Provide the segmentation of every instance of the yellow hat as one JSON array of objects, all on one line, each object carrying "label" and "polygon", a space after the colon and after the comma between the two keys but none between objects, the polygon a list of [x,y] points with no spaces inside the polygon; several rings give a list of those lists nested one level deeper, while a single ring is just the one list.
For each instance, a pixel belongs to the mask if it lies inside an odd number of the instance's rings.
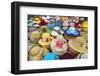
[{"label": "yellow hat", "polygon": [[82,24],[83,30],[86,31],[87,31],[88,25],[88,21],[84,21]]},{"label": "yellow hat", "polygon": [[37,16],[36,19],[35,17],[33,21],[37,23],[40,23],[40,20]]},{"label": "yellow hat", "polygon": [[[42,46],[48,48],[49,48],[49,45],[52,38],[49,33],[43,33],[42,38],[37,42]],[[43,41],[43,39],[47,39],[47,41]]]},{"label": "yellow hat", "polygon": [[34,38],[40,38],[41,35],[40,32],[36,31],[34,31],[31,33],[31,37]]},{"label": "yellow hat", "polygon": [[50,38],[50,34],[48,33],[43,33],[42,38]]},{"label": "yellow hat", "polygon": [[63,16],[61,16],[61,20],[64,21],[65,19],[65,17]]}]

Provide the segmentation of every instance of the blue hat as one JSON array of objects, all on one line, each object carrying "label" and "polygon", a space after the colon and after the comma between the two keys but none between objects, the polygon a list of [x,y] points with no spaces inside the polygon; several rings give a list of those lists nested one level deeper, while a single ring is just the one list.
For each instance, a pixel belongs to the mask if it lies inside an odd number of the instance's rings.
[{"label": "blue hat", "polygon": [[80,31],[79,31],[74,28],[70,27],[70,28],[64,31],[64,33],[70,36],[80,36]]},{"label": "blue hat", "polygon": [[50,23],[49,22],[47,26],[51,29],[53,29],[55,27],[55,23],[53,22]]},{"label": "blue hat", "polygon": [[52,53],[49,52],[48,54],[44,56],[44,60],[56,60],[60,58],[56,55],[57,54]]}]

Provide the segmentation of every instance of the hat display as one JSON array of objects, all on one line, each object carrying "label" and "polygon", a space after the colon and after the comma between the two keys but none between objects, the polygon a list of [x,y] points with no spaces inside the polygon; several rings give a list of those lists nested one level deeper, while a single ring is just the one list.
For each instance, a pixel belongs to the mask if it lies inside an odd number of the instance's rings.
[{"label": "hat display", "polygon": [[56,16],[50,15],[28,15],[27,22],[28,29],[27,40],[28,59],[29,61],[44,60],[53,60],[70,59],[79,59],[88,58],[88,17],[72,16],[60,16],[54,15]]}]

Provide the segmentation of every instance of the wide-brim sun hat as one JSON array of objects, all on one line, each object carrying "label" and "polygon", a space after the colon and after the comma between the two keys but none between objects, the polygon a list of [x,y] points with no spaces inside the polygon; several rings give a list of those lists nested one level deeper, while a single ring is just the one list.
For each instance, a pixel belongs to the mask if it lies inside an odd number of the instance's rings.
[{"label": "wide-brim sun hat", "polygon": [[88,51],[87,47],[87,43],[85,38],[81,37],[78,37],[74,39],[69,41],[68,43],[69,47],[73,49],[75,51],[81,53],[87,53],[87,49]]}]

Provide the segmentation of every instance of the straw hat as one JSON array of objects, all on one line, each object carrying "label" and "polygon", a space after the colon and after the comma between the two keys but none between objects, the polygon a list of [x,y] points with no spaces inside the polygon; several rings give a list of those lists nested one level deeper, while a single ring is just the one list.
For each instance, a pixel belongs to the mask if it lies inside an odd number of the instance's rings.
[{"label": "straw hat", "polygon": [[47,48],[43,47],[41,49],[43,52],[43,56],[47,54],[49,51]]},{"label": "straw hat", "polygon": [[36,38],[40,38],[41,35],[40,32],[36,31],[34,31],[31,33],[31,37],[32,39]]},{"label": "straw hat", "polygon": [[74,39],[69,41],[68,43],[70,48],[71,48],[77,52],[82,53],[86,53],[87,51],[87,46],[86,39],[82,37],[78,37]]},{"label": "straw hat", "polygon": [[32,48],[31,48],[29,52],[30,55],[33,56],[37,55],[41,50],[41,47],[37,46],[36,46]]},{"label": "straw hat", "polygon": [[80,36],[85,38],[87,41],[88,38],[88,36],[87,32],[80,32]]},{"label": "straw hat", "polygon": [[29,52],[29,60],[42,60],[43,56],[43,50],[42,52],[41,47],[37,46],[33,47]]},{"label": "straw hat", "polygon": [[41,37],[41,33],[38,31],[33,31],[30,35],[30,41],[33,43],[37,43],[38,41]]}]

